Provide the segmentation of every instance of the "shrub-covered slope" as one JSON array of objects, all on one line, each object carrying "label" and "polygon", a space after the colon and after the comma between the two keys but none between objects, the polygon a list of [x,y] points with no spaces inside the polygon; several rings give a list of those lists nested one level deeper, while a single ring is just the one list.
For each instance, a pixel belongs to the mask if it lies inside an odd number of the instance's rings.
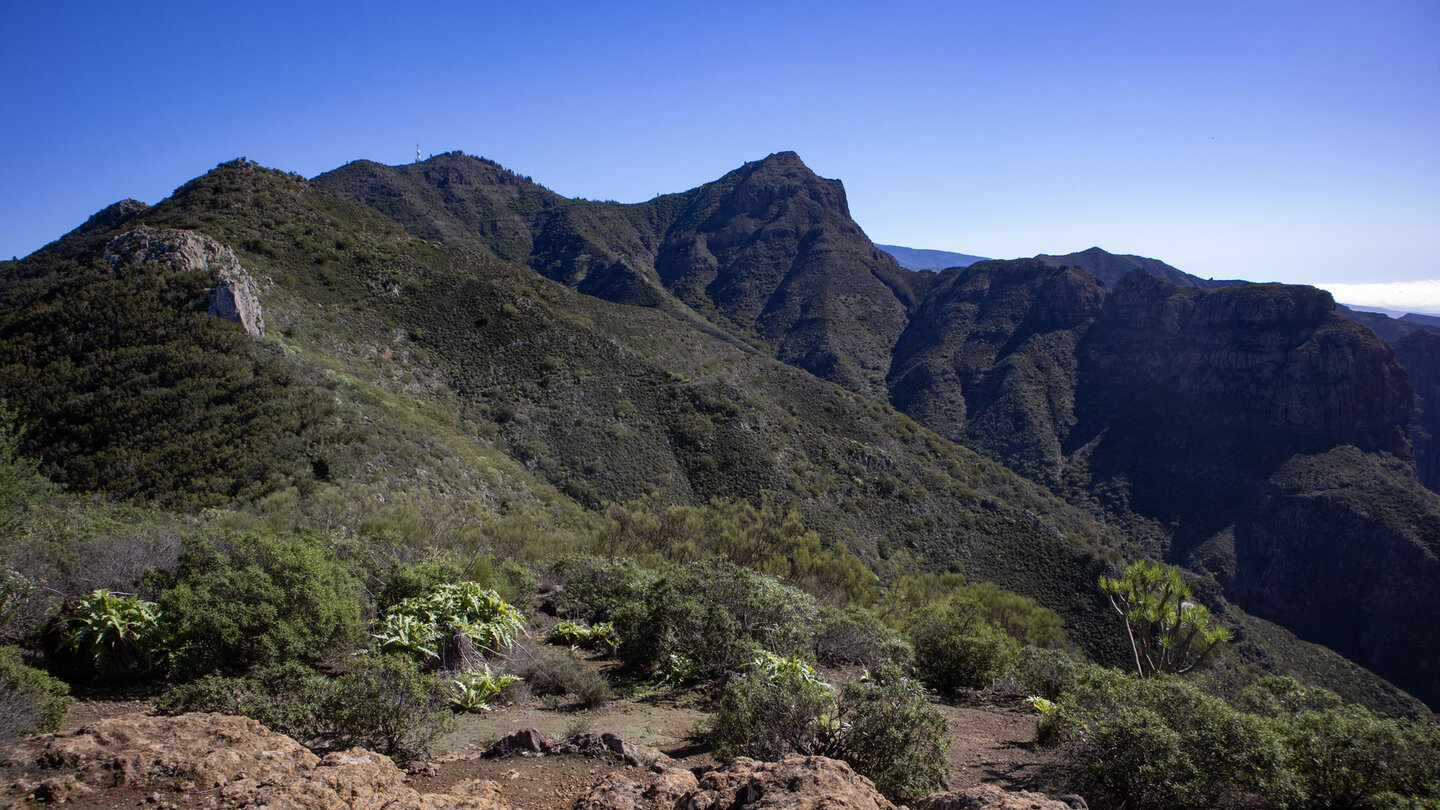
[{"label": "shrub-covered slope", "polygon": [[785,152],[748,164],[705,186],[633,205],[564,199],[490,162],[455,152],[412,165],[388,167],[361,160],[316,178],[325,187],[378,208],[417,235],[480,246],[584,292],[613,301],[660,307],[676,314],[680,302],[738,336],[764,344],[778,358],[870,396],[883,396],[890,347],[903,328],[907,308],[928,276],[899,268],[893,258],[874,247],[850,218],[844,189],[839,181],[817,178],[794,153]]},{"label": "shrub-covered slope", "polygon": [[[585,508],[655,492],[676,503],[702,503],[714,497],[769,498],[800,513],[830,543],[843,542],[886,579],[906,571],[955,569],[1033,597],[1066,617],[1070,637],[1101,660],[1119,660],[1121,639],[1094,583],[1123,539],[1032,483],[914,423],[888,406],[777,361],[676,298],[667,306],[636,307],[579,292],[469,243],[445,245],[408,235],[395,221],[302,179],[237,160],[191,182],[165,202],[79,231],[19,263],[7,263],[3,322],[20,324],[6,341],[7,395],[24,399],[22,417],[38,425],[28,445],[58,478],[72,482],[92,466],[177,458],[212,475],[175,503],[218,503],[235,497],[264,499],[265,509],[328,531],[426,543],[481,529],[484,548],[523,549],[594,521]],[[204,291],[213,280],[125,266],[114,272],[103,260],[104,245],[141,226],[195,231],[232,248],[261,288],[266,337],[248,338],[238,326],[204,315]],[[66,320],[60,333],[81,342],[103,340],[122,354],[170,337],[174,319],[209,337],[175,340],[164,375],[129,384],[127,366],[101,364],[72,375],[65,362],[38,352],[33,318],[62,291],[80,301],[110,290],[125,301],[174,287],[106,320]],[[229,363],[287,384],[259,400],[292,420],[314,403],[320,416],[293,427],[226,418],[208,435],[165,420],[208,408],[204,385],[209,365]],[[130,384],[171,397],[151,421],[131,422],[81,394]],[[155,503],[172,498],[174,484],[158,476],[119,486],[128,479],[100,473],[88,487]],[[97,438],[74,453],[52,452],[53,435],[83,427]],[[243,448],[270,465],[212,463],[213,447]],[[1033,394],[1003,394],[989,407],[1009,420],[1024,411]],[[1352,684],[1323,681],[1349,694],[1386,692],[1386,685],[1347,673]],[[1084,292],[1092,282],[1067,270],[1057,275],[1059,289]],[[24,379],[57,375],[46,398],[29,396]],[[166,448],[166,454],[134,454],[132,446]],[[137,436],[129,445],[110,442],[128,429]],[[995,353],[1026,359],[1034,347]],[[1048,333],[1042,317],[1025,339]],[[1034,391],[1057,390],[1060,374]]]}]

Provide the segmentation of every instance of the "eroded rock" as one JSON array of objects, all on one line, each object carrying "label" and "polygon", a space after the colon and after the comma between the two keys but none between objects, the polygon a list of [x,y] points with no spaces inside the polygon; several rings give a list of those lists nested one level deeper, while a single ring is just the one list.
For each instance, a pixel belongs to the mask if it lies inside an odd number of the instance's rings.
[{"label": "eroded rock", "polygon": [[18,772],[9,784],[10,806],[23,807],[28,797],[55,801],[80,797],[99,803],[109,793],[152,792],[156,794],[205,798],[183,805],[222,808],[320,808],[344,810],[505,810],[494,783],[475,781],[462,783],[444,794],[422,794],[404,785],[405,776],[388,756],[358,748],[319,757],[286,736],[274,733],[250,718],[204,713],[171,717],[131,715],[101,720],[74,732],[36,736],[0,752],[0,765]]},{"label": "eroded rock", "polygon": [[114,271],[129,263],[160,263],[177,271],[199,270],[209,274],[214,285],[205,291],[210,303],[209,314],[242,325],[250,336],[259,337],[264,334],[263,314],[258,297],[258,287],[250,275],[241,266],[233,251],[206,235],[179,229],[158,229],[142,226],[113,239],[105,246],[104,259]]}]

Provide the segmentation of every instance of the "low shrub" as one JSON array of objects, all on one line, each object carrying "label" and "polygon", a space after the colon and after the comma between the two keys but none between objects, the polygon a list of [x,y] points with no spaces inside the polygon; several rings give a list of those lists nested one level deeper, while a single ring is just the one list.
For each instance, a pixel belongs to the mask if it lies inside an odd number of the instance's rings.
[{"label": "low shrub", "polygon": [[369,655],[354,659],[351,671],[336,679],[326,704],[326,716],[341,747],[359,745],[402,760],[420,755],[437,736],[453,728],[454,720],[448,708],[451,701],[451,687],[433,674],[424,671],[409,656]]},{"label": "low shrub", "polygon": [[886,664],[906,666],[913,660],[914,652],[909,643],[866,608],[854,606],[842,610],[822,605],[813,640],[814,652],[819,663],[829,666],[860,665],[869,668],[876,668]]},{"label": "low shrub", "polygon": [[327,712],[332,701],[333,682],[307,666],[293,662],[277,666],[258,669],[243,677],[228,677],[213,673],[169,690],[156,701],[157,710],[167,715],[191,712],[215,712],[251,717],[273,731],[284,734],[304,744],[319,746],[323,737],[332,731],[332,724],[327,721]]},{"label": "low shrub", "polygon": [[0,647],[0,742],[27,734],[57,731],[71,703],[68,685],[38,669],[26,665],[19,650],[13,647]]},{"label": "low shrub", "polygon": [[616,559],[591,555],[566,555],[553,566],[552,573],[563,587],[549,598],[558,615],[591,623],[606,622],[621,607],[639,601],[651,579],[651,575],[629,558]]},{"label": "low shrub", "polygon": [[601,672],[583,667],[570,650],[560,651],[551,650],[537,656],[521,671],[533,694],[540,696],[553,695],[557,696],[574,695],[582,707],[591,708],[608,702],[614,697],[609,682]]},{"label": "low shrub", "polygon": [[537,696],[562,695],[571,693],[573,684],[580,678],[581,666],[571,651],[546,650],[536,655],[521,671],[521,675],[529,685],[532,693]]},{"label": "low shrub", "polygon": [[717,756],[723,761],[742,756],[773,761],[789,753],[819,753],[828,738],[836,708],[836,693],[833,687],[819,679],[810,665],[792,657],[785,658],[762,652],[751,662],[742,678],[726,687],[711,726]]},{"label": "low shrub", "polygon": [[671,661],[681,661],[700,678],[716,678],[747,665],[758,648],[786,655],[804,654],[810,647],[811,629],[818,610],[815,599],[804,592],[724,560],[709,559],[670,569],[646,590],[643,599],[618,611],[613,618],[622,643],[616,653],[628,671],[645,675]]},{"label": "low shrub", "polygon": [[1308,807],[1342,807],[1423,806],[1422,801],[1440,802],[1440,727],[1381,717],[1360,706],[1350,705],[1303,712],[1280,720],[1277,725]]},{"label": "low shrub", "polygon": [[1138,808],[1211,808],[1227,802],[1283,806],[1294,803],[1299,794],[1282,739],[1266,719],[1240,711],[1176,676],[1161,675],[1145,679],[1090,665],[1084,668],[1041,719],[1041,737],[1062,740],[1062,755],[1068,762],[1071,788],[1099,806]]},{"label": "low shrub", "polygon": [[915,662],[916,670],[925,683],[933,688],[946,691],[962,688],[986,689],[1007,670],[1019,649],[1018,644],[1001,630],[981,617],[970,600],[960,597],[952,597],[927,609],[916,611],[908,620],[908,631],[916,653]]},{"label": "low shrub", "polygon": [[847,761],[857,772],[873,780],[880,791],[893,801],[908,802],[940,790],[950,767],[946,758],[948,723],[944,715],[927,702],[923,688],[917,681],[903,677],[898,667],[884,667],[870,679],[847,684],[841,691],[838,708],[838,722],[832,730],[832,738],[824,751],[827,755]]}]

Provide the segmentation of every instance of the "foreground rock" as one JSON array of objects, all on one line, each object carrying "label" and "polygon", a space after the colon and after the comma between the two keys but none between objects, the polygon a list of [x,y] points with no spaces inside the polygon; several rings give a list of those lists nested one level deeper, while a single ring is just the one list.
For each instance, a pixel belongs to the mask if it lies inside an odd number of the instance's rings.
[{"label": "foreground rock", "polygon": [[0,752],[0,767],[7,768],[6,807],[24,807],[29,798],[55,802],[80,800],[98,806],[127,797],[132,805],[140,798],[153,805],[183,808],[322,808],[334,810],[505,810],[495,784],[478,780],[459,784],[446,794],[422,794],[404,785],[404,775],[387,756],[356,748],[319,757],[284,735],[276,734],[252,719],[214,714],[190,714],[174,717],[131,715],[98,721],[73,733],[40,735]]},{"label": "foreground rock", "polygon": [[1023,791],[1013,792],[1004,790],[992,785],[980,785],[963,790],[933,795],[921,800],[914,805],[914,810],[1086,810],[1087,805],[1080,797],[1070,796],[1063,800],[1055,800],[1040,794]]}]

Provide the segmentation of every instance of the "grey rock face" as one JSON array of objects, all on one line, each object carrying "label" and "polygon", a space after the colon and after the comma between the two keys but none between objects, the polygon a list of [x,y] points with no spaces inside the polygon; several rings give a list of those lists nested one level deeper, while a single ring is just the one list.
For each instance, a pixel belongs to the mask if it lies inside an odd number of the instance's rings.
[{"label": "grey rock face", "polygon": [[201,270],[211,275],[214,285],[205,291],[210,303],[209,314],[242,325],[250,336],[259,337],[264,335],[263,313],[258,297],[258,287],[251,276],[242,267],[231,249],[207,236],[186,230],[172,229],[157,229],[143,226],[115,238],[105,248],[104,259],[114,271],[130,263],[157,262],[178,271]]}]

